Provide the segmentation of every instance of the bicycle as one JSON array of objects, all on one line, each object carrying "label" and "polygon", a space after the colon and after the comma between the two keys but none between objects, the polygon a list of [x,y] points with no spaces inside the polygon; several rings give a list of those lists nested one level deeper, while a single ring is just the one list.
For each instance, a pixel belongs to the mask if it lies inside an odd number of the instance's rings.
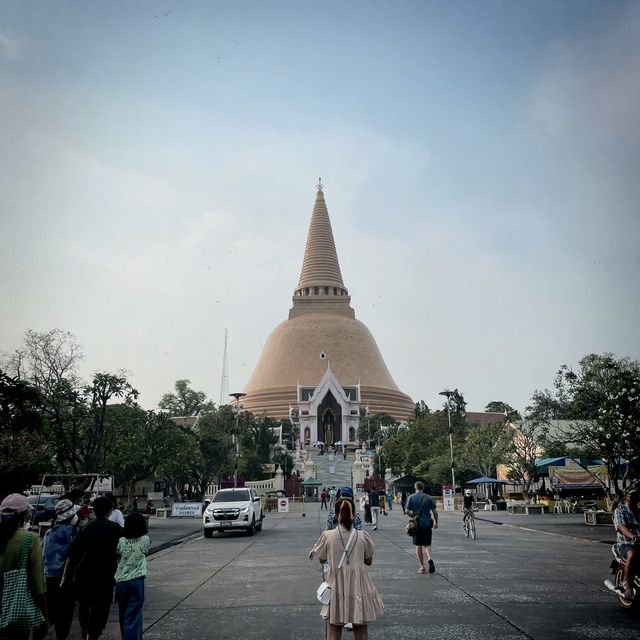
[{"label": "bicycle", "polygon": [[463,525],[465,535],[467,538],[471,537],[474,541],[477,535],[475,518],[473,510],[469,510],[466,514]]}]

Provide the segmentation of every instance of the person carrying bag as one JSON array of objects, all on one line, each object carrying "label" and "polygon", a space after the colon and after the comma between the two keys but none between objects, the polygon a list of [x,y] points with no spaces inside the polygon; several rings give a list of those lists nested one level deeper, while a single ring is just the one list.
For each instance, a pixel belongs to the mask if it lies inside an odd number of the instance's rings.
[{"label": "person carrying bag", "polygon": [[328,640],[337,640],[341,639],[344,626],[349,622],[353,624],[354,640],[364,640],[367,636],[367,624],[381,615],[384,609],[382,600],[368,574],[367,567],[373,563],[373,542],[367,532],[356,530],[353,525],[354,517],[354,507],[352,501],[346,500],[341,503],[338,515],[338,525],[335,529],[324,531],[309,553],[310,560],[316,556],[322,564],[328,561],[329,569],[326,581],[331,590],[322,606],[320,615],[328,622]]},{"label": "person carrying bag", "polygon": [[1,590],[0,637],[9,639],[26,640],[32,630],[48,625],[46,605],[46,591],[40,540],[38,536],[26,531],[23,527],[25,519],[30,507],[26,497],[20,494],[11,494],[4,499],[0,505],[0,570]]}]

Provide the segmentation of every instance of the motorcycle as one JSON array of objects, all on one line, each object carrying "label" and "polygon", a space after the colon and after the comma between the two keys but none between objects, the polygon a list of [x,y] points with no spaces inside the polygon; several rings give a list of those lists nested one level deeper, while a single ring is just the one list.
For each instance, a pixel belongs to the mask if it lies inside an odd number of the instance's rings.
[{"label": "motorcycle", "polygon": [[626,564],[626,560],[619,555],[616,543],[612,547],[612,553],[614,557],[610,565],[612,570],[613,580],[604,580],[604,586],[617,597],[621,607],[627,610],[640,605],[640,576],[636,574],[632,588],[633,597],[630,601],[624,597],[625,590],[624,585],[624,573]]},{"label": "motorcycle", "polygon": [[579,500],[576,500],[571,503],[570,512],[573,513],[583,513],[587,511],[596,510],[597,508],[597,503],[595,500],[587,501],[580,503]]}]

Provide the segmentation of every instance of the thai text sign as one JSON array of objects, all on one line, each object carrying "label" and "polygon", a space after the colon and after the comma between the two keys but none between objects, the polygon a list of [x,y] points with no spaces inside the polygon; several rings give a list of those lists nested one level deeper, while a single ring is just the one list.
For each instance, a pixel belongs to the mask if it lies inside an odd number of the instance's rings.
[{"label": "thai text sign", "polygon": [[172,505],[172,517],[200,517],[202,509],[202,504],[198,502],[177,502]]}]

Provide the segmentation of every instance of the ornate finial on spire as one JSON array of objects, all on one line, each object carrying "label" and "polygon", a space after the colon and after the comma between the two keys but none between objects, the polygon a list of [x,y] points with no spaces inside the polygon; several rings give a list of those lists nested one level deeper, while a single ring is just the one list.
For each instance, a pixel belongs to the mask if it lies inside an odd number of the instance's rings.
[{"label": "ornate finial on spire", "polygon": [[317,185],[316,185],[318,192],[322,193],[323,191],[324,186],[321,180],[321,178],[320,177]]}]

